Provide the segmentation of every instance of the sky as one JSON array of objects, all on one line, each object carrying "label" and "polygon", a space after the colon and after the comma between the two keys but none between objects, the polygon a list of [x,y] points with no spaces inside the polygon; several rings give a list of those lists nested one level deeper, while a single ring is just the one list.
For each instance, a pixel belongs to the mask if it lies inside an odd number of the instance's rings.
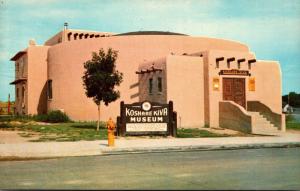
[{"label": "sky", "polygon": [[14,63],[8,60],[17,52],[26,48],[30,39],[34,39],[38,44],[42,44],[53,35],[62,30],[64,22],[69,22],[69,28],[120,33],[133,31],[150,30],[168,31],[182,33],[194,36],[203,36],[220,38],[238,41],[247,44],[258,60],[275,60],[280,62],[282,72],[283,94],[293,91],[300,93],[300,0],[113,0],[0,0],[0,100],[7,100],[8,94],[12,94],[10,99],[14,100],[14,86],[9,84],[14,78]]}]

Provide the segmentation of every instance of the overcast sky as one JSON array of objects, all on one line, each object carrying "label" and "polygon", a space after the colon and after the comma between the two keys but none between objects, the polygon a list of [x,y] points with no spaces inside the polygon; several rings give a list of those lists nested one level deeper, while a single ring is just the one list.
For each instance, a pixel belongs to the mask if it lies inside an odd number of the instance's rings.
[{"label": "overcast sky", "polygon": [[280,62],[283,76],[283,94],[293,91],[300,92],[300,0],[224,0],[220,1],[206,0],[121,0],[108,1],[102,0],[0,0],[0,100],[7,100],[8,92],[14,100],[14,86],[8,84],[14,80],[14,63],[8,60],[16,53],[26,48],[30,39],[35,39],[38,44],[42,44],[53,35],[62,30],[64,22],[69,22],[69,28],[120,33],[124,32],[144,30],[157,30],[177,32],[197,36],[207,36],[234,40],[247,44],[256,55],[257,59],[276,60]]}]

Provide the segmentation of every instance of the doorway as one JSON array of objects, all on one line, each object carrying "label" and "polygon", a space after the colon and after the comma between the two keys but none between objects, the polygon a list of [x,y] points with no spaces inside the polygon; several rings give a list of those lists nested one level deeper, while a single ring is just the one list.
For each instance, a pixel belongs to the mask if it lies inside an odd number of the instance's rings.
[{"label": "doorway", "polygon": [[238,104],[245,108],[246,108],[245,88],[245,78],[223,78],[223,100],[228,100],[233,101]]}]

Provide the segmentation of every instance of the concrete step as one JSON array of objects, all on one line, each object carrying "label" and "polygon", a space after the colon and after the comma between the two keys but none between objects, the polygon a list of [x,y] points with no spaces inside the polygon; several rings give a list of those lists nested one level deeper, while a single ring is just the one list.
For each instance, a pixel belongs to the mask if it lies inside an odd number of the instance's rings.
[{"label": "concrete step", "polygon": [[263,115],[258,112],[247,112],[253,117],[258,118],[262,118],[267,120]]},{"label": "concrete step", "polygon": [[258,112],[248,112],[251,116],[253,120],[252,129],[252,134],[263,135],[280,135],[281,132],[271,123],[262,115]]},{"label": "concrete step", "polygon": [[259,112],[250,111],[246,111],[250,114],[259,114]]},{"label": "concrete step", "polygon": [[281,135],[281,132],[277,130],[278,131],[271,131],[259,130],[256,130],[252,131],[252,134],[257,135],[268,135],[277,136]]},{"label": "concrete step", "polygon": [[280,135],[281,133],[281,131],[274,127],[270,125],[268,126],[256,126],[252,128],[252,134],[267,135]]}]

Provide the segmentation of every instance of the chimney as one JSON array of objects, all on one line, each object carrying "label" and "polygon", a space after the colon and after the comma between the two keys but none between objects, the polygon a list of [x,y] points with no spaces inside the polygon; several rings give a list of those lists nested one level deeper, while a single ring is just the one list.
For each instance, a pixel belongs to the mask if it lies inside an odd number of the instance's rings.
[{"label": "chimney", "polygon": [[67,30],[68,28],[68,23],[66,21],[64,24],[64,30]]},{"label": "chimney", "polygon": [[68,24],[66,21],[64,24],[64,28],[62,32],[62,37],[61,41],[64,42],[65,42],[67,38],[66,37],[67,33],[66,35],[68,28]]}]

